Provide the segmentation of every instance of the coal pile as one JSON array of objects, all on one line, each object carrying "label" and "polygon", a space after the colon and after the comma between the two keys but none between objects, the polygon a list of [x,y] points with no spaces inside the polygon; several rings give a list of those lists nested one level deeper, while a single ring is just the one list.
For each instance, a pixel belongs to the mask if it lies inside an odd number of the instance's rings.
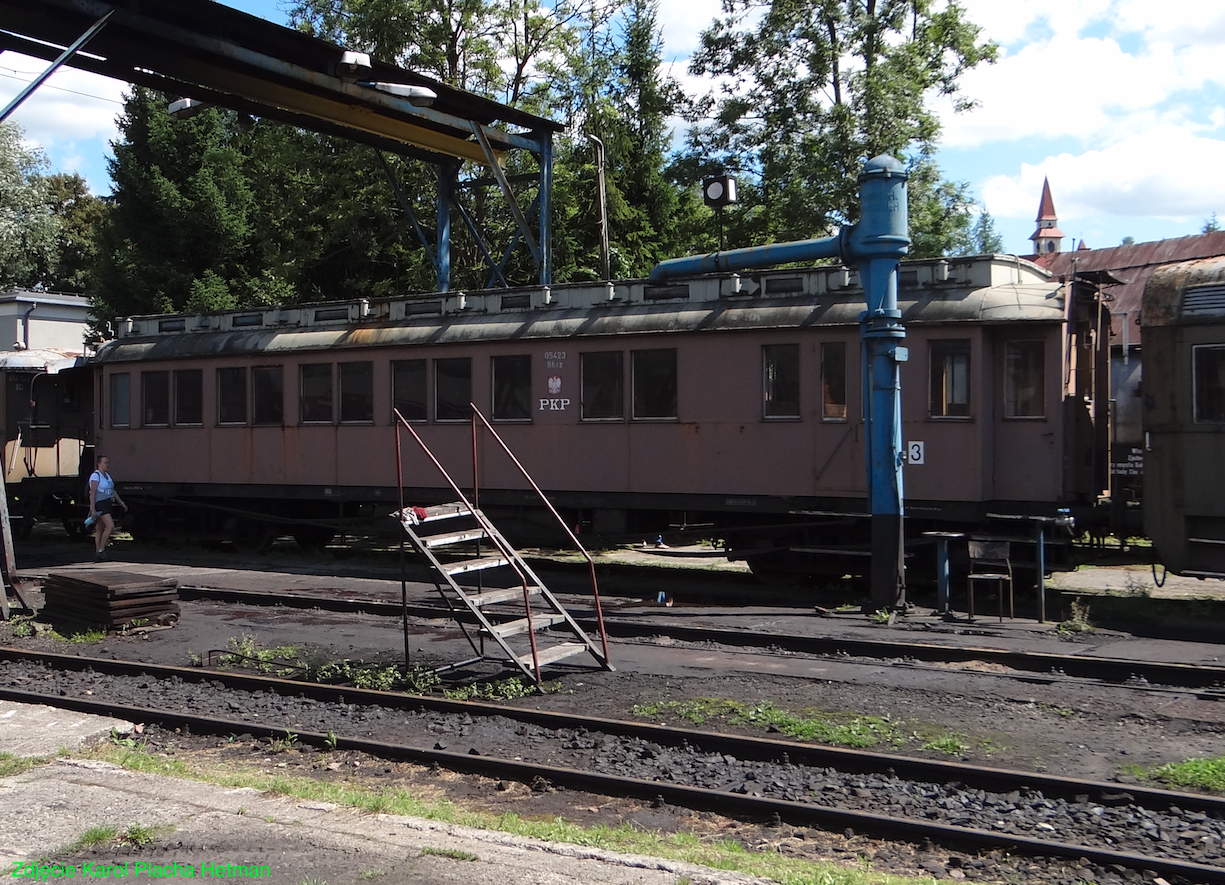
[{"label": "coal pile", "polygon": [[87,574],[51,572],[43,583],[45,602],[43,616],[49,620],[114,630],[151,625],[168,626],[176,623],[180,615],[178,583],[175,579],[161,579],[145,575],[119,571],[90,570]]}]

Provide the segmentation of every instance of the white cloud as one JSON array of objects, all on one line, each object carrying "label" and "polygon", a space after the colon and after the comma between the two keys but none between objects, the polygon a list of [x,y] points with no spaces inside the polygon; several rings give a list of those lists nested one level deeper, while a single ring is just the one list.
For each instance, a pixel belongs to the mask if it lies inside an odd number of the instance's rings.
[{"label": "white cloud", "polygon": [[[126,84],[72,68],[61,68],[28,97],[10,118],[21,126],[29,139],[45,146],[55,142],[115,137],[116,132],[115,119],[121,110],[122,97]],[[48,65],[42,60],[5,53],[0,60],[0,99],[6,104]]]},{"label": "white cloud", "polygon": [[1225,208],[1225,181],[1207,171],[1225,167],[1225,142],[1202,137],[1182,129],[1160,126],[1105,148],[1076,155],[1065,153],[1047,158],[1037,164],[1022,164],[1019,174],[991,176],[982,186],[982,197],[991,215],[1003,218],[1034,218],[1044,177],[1049,177],[1061,227],[1094,216],[1108,216],[1178,220],[1205,218]]}]

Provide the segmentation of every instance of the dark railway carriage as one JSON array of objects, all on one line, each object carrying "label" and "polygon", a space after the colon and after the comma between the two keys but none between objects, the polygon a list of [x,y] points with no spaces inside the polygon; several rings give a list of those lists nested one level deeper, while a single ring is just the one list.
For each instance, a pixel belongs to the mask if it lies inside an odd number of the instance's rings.
[{"label": "dark railway carriage", "polygon": [[1145,288],[1142,307],[1144,331],[1144,528],[1164,565],[1175,573],[1203,577],[1225,577],[1225,401],[1225,259],[1214,258],[1174,265],[1155,271]]},{"label": "dark railway carriage", "polygon": [[[462,485],[471,482],[469,401],[483,411],[556,505],[585,530],[612,540],[641,540],[683,524],[719,537],[757,569],[836,574],[868,570],[859,327],[863,296],[853,270],[824,267],[756,274],[704,276],[658,285],[645,281],[461,294],[190,316],[132,318],[98,354],[99,450],[109,453],[128,500],[142,507],[135,529],[145,534],[173,531],[258,544],[286,531],[315,544],[341,525],[386,520],[397,495],[392,406],[397,406]],[[903,263],[899,291],[910,355],[902,370],[907,534],[934,528],[981,528],[992,514],[1050,517],[1060,507],[1090,507],[1105,484],[1106,421],[1098,421],[1097,394],[1108,390],[1104,309],[1094,289],[1062,285],[1025,260],[1004,256]],[[482,505],[526,518],[524,483],[500,453],[485,445],[478,456]],[[411,504],[444,500],[440,479],[416,450],[403,459]]]}]

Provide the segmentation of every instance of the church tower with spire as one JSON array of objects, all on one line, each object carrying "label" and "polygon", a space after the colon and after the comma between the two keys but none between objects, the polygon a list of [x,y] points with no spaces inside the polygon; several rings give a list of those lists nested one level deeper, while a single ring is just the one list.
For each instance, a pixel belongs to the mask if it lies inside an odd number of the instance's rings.
[{"label": "church tower with spire", "polygon": [[1034,245],[1034,254],[1038,256],[1050,255],[1060,251],[1061,241],[1065,235],[1057,228],[1057,219],[1049,184],[1049,177],[1044,182],[1040,206],[1037,218],[1037,228],[1030,238]]}]

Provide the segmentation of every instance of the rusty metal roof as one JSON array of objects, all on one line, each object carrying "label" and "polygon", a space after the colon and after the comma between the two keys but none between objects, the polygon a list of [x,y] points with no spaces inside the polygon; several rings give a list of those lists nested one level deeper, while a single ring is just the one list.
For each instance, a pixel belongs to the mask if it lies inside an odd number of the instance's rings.
[{"label": "rusty metal roof", "polygon": [[1106,284],[1105,292],[1109,298],[1112,318],[1112,344],[1123,344],[1122,323],[1131,322],[1126,340],[1134,344],[1140,342],[1142,329],[1138,324],[1145,285],[1156,270],[1166,265],[1190,260],[1225,256],[1225,230],[1209,233],[1109,248],[1080,250],[1035,257],[1031,259],[1060,279],[1067,279],[1073,272],[1078,275],[1106,271],[1124,282],[1113,286]]},{"label": "rusty metal roof", "polygon": [[[526,310],[475,310],[470,307],[458,312],[391,320],[374,318],[366,321],[280,328],[187,331],[175,334],[130,336],[106,343],[95,359],[104,363],[227,356],[284,355],[296,352],[415,345],[439,345],[499,341],[556,340],[663,333],[700,333],[858,325],[863,308],[862,292],[854,289],[815,297],[806,294],[738,300],[717,299],[676,303],[644,303],[638,290],[629,302],[566,308],[564,302],[580,303],[605,289],[589,284],[550,290],[563,304]],[[1056,282],[1034,282],[979,287],[959,285],[919,288],[898,293],[903,322],[909,326],[941,324],[1056,323],[1064,321],[1067,288]],[[831,269],[821,268],[808,273],[826,273]],[[647,281],[634,283],[640,291]]]}]

